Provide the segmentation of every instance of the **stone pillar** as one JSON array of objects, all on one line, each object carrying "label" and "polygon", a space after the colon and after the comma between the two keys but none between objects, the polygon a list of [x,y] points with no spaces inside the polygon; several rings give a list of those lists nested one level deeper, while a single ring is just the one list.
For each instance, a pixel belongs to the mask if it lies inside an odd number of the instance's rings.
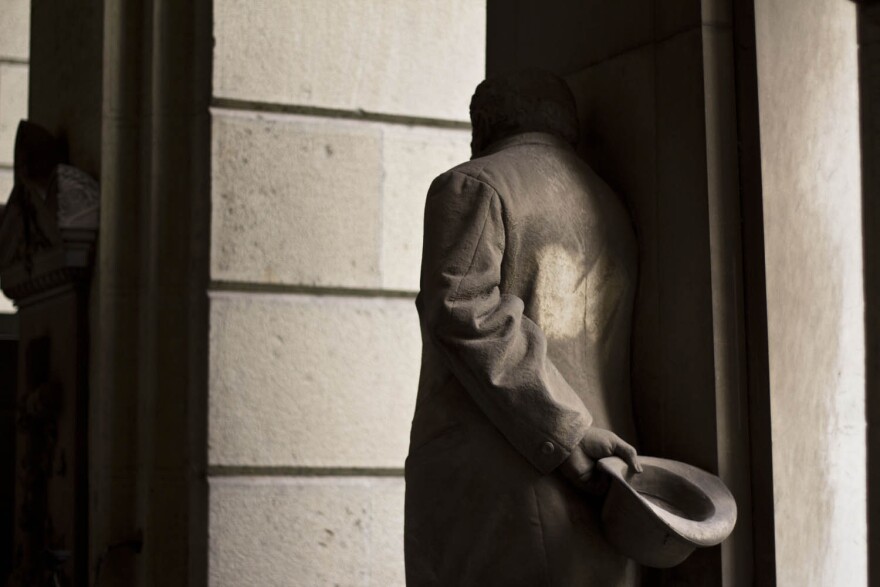
[{"label": "stone pillar", "polygon": [[200,585],[205,581],[207,491],[204,478],[206,413],[208,159],[210,151],[208,100],[210,90],[211,2],[207,0],[75,0],[59,3],[49,0],[32,0],[31,25],[30,118],[66,140],[71,163],[100,179],[102,230],[90,303],[91,338],[89,428],[89,577],[82,585]]},{"label": "stone pillar", "polygon": [[99,250],[94,314],[97,324],[94,354],[92,482],[93,488],[91,547],[93,566],[102,558],[100,584],[142,586],[200,585],[205,583],[207,538],[205,466],[207,310],[208,188],[211,3],[207,0],[105,0],[103,6],[100,130],[103,232]]},{"label": "stone pillar", "polygon": [[774,492],[775,496],[777,576],[780,585],[867,585],[865,351],[861,170],[859,119],[859,81],[855,4],[820,0],[755,0],[757,63],[765,233]]}]

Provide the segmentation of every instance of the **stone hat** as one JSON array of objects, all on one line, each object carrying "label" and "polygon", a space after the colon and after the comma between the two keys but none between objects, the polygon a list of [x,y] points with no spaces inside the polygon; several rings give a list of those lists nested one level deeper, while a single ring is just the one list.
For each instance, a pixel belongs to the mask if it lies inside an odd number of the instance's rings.
[{"label": "stone hat", "polygon": [[682,462],[654,457],[638,457],[644,472],[636,473],[620,458],[610,457],[599,460],[599,467],[612,478],[602,511],[602,523],[605,537],[618,551],[645,566],[660,568],[672,567],[684,561],[696,548],[717,545],[733,531],[737,515],[736,503],[729,490],[717,476]]}]

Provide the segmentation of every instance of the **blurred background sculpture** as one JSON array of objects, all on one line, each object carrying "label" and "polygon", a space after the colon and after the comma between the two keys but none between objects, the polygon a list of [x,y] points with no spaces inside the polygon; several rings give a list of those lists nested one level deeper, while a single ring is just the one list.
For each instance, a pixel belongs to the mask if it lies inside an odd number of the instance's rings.
[{"label": "blurred background sculpture", "polygon": [[87,415],[88,403],[88,299],[100,214],[100,187],[97,181],[81,170],[66,163],[65,141],[56,138],[40,125],[21,120],[16,136],[14,185],[6,207],[0,207],[0,276],[3,292],[18,305],[22,376],[15,391],[16,419],[16,479],[14,513],[15,520],[13,566],[9,585],[76,585],[88,583],[88,523]]}]

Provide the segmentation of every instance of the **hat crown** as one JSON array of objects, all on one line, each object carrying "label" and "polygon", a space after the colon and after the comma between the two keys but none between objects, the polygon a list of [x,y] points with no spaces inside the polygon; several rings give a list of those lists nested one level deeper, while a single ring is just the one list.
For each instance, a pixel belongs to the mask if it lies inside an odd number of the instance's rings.
[{"label": "hat crown", "polygon": [[702,489],[684,477],[675,474],[664,468],[652,465],[645,464],[642,473],[627,472],[625,479],[632,488],[648,502],[654,506],[672,514],[693,521],[705,521],[715,514],[715,505]]}]

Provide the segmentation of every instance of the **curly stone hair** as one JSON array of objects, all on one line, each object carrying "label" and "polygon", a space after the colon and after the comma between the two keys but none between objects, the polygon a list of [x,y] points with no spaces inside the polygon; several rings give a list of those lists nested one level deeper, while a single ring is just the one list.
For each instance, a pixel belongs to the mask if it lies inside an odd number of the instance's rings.
[{"label": "curly stone hair", "polygon": [[491,144],[506,137],[525,132],[546,132],[561,137],[573,145],[577,143],[579,131],[575,99],[569,87],[563,79],[547,71],[536,69],[528,69],[490,77],[478,85],[470,103],[470,114],[473,130],[471,146],[473,156],[478,156]]}]

